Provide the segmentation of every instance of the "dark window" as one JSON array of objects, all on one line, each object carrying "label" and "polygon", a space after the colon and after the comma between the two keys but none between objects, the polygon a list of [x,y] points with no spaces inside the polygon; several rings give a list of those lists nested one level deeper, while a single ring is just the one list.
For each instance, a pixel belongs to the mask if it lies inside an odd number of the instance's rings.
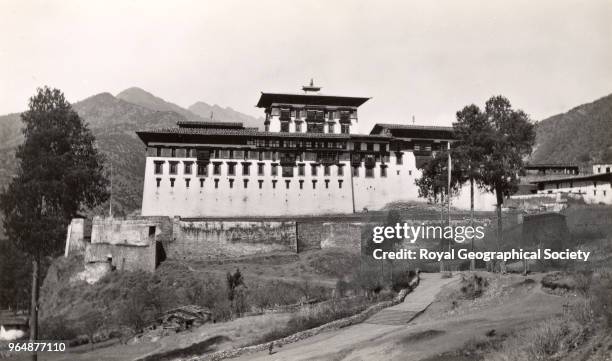
[{"label": "dark window", "polygon": [[170,183],[171,187],[174,187],[175,178],[170,178]]},{"label": "dark window", "polygon": [[229,186],[231,189],[232,187],[233,189],[234,179],[229,179]]},{"label": "dark window", "polygon": [[353,166],[352,169],[352,173],[353,177],[359,177],[359,167]]},{"label": "dark window", "polygon": [[282,176],[285,177],[293,177],[294,170],[293,166],[282,166]]},{"label": "dark window", "polygon": [[198,164],[197,169],[197,175],[200,176],[207,176],[208,174],[208,165],[206,164]]},{"label": "dark window", "polygon": [[298,167],[298,176],[304,176],[305,174],[305,165],[303,164],[299,164]]},{"label": "dark window", "polygon": [[272,164],[271,167],[271,175],[273,176],[277,176],[277,164]]},{"label": "dark window", "polygon": [[610,167],[606,167],[606,173],[610,173]]},{"label": "dark window", "polygon": [[286,189],[289,189],[290,187],[290,180],[285,180],[286,185]]},{"label": "dark window", "polygon": [[334,125],[333,123],[329,123],[328,126],[328,133],[334,133]]},{"label": "dark window", "polygon": [[343,166],[339,165],[338,164],[337,171],[337,175],[339,176],[343,176],[344,174],[343,170]]},{"label": "dark window", "polygon": [[176,157],[176,148],[171,148],[171,157]]},{"label": "dark window", "polygon": [[372,143],[367,143],[367,150],[370,151],[374,151],[374,144]]},{"label": "dark window", "polygon": [[296,122],[295,125],[295,131],[297,132],[301,132],[302,130],[301,122]]},{"label": "dark window", "polygon": [[350,128],[349,124],[341,124],[341,133],[344,134],[349,134],[350,132]]},{"label": "dark window", "polygon": [[[408,172],[411,177],[412,174],[412,170],[409,170]],[[399,170],[398,173],[399,175]],[[451,165],[452,167],[452,164]]]},{"label": "dark window", "polygon": [[219,183],[219,179],[214,179],[215,187],[216,188],[218,188]]},{"label": "dark window", "polygon": [[259,176],[263,176],[264,174],[264,163],[258,163],[258,174]]},{"label": "dark window", "polygon": [[289,109],[281,109],[280,114],[280,120],[290,120],[291,114],[291,110]]},{"label": "dark window", "polygon": [[192,162],[185,162],[184,165],[184,174],[192,174]]},{"label": "dark window", "polygon": [[270,127],[269,123],[266,123],[264,126],[264,130],[265,132],[269,132],[270,131]]},{"label": "dark window", "polygon": [[189,188],[190,184],[190,180],[189,178],[185,178],[186,189],[187,188]]},{"label": "dark window", "polygon": [[157,157],[161,157],[162,155],[162,148],[160,147],[156,147],[156,155]]},{"label": "dark window", "polygon": [[402,165],[403,163],[403,154],[400,152],[396,152],[396,164],[398,165]]},{"label": "dark window", "polygon": [[214,163],[213,166],[213,174],[216,175],[220,175],[221,173],[221,163]]},{"label": "dark window", "polygon": [[156,184],[158,188],[160,187],[161,179],[162,178],[156,178]]},{"label": "dark window", "polygon": [[374,175],[373,168],[366,167],[365,173],[365,177],[370,177],[368,178],[374,177]]},{"label": "dark window", "polygon": [[316,189],[316,186],[317,180],[312,180],[312,183],[313,189]]},{"label": "dark window", "polygon": [[276,187],[277,180],[272,180],[272,185],[274,190]]},{"label": "dark window", "polygon": [[318,166],[314,164],[312,164],[311,167],[311,176],[317,176],[317,168]]},{"label": "dark window", "polygon": [[163,174],[163,162],[155,162],[155,174]]},{"label": "dark window", "polygon": [[329,181],[327,178],[325,181],[325,188],[328,189],[329,187]]},{"label": "dark window", "polygon": [[204,185],[205,178],[201,178],[199,179],[200,183],[200,184],[201,189]]},{"label": "dark window", "polygon": [[248,187],[248,181],[250,180],[246,179],[243,179],[243,185],[245,189]]},{"label": "dark window", "polygon": [[308,123],[307,124],[307,132],[310,133],[323,133],[324,131],[324,127],[323,123],[314,123],[310,122]]},{"label": "dark window", "polygon": [[343,180],[338,180],[339,189],[340,188],[342,188]]},{"label": "dark window", "polygon": [[170,169],[169,173],[172,174],[177,174],[177,162],[170,162]]},{"label": "dark window", "polygon": [[329,165],[325,165],[324,168],[324,176],[330,176],[330,167]]},{"label": "dark window", "polygon": [[304,181],[303,180],[299,180],[299,188],[302,189],[303,189],[303,185]]},{"label": "dark window", "polygon": [[381,173],[381,177],[387,177],[387,167],[385,166],[381,166],[380,169]]},{"label": "dark window", "polygon": [[263,184],[263,180],[258,180],[258,183],[259,189],[262,189]]},{"label": "dark window", "polygon": [[228,163],[228,175],[230,176],[234,176],[235,174],[235,163]]},{"label": "dark window", "polygon": [[242,163],[242,174],[243,176],[247,176],[250,175],[250,163]]},{"label": "dark window", "polygon": [[281,122],[281,124],[280,131],[283,132],[289,132],[289,122]]}]

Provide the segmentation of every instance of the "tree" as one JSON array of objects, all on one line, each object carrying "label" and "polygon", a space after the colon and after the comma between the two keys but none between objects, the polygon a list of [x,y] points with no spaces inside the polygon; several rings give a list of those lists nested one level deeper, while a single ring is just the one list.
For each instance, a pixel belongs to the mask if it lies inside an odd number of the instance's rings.
[{"label": "tree", "polygon": [[[464,172],[466,179],[470,185],[470,225],[473,226],[474,212],[474,188],[477,184],[479,188],[483,187],[481,172],[487,149],[490,149],[493,143],[493,130],[486,116],[477,105],[471,104],[456,113],[457,122],[453,125],[455,137],[458,143],[453,147],[453,156],[457,161]],[[472,271],[475,267],[475,259],[470,262]],[[472,240],[472,250],[473,248],[473,238]]]},{"label": "tree", "polygon": [[4,215],[3,223],[8,239],[20,250],[29,255],[32,261],[32,277],[30,338],[36,341],[38,330],[38,292],[39,266],[42,258],[46,256],[55,256],[61,252],[66,230],[70,220],[86,207],[92,207],[108,199],[107,181],[103,174],[103,159],[94,144],[94,137],[86,125],[66,100],[61,91],[46,87],[38,89],[36,94],[29,100],[29,109],[20,115],[25,126],[23,130],[25,141],[16,149],[17,175],[0,196],[0,209]]},{"label": "tree", "polygon": [[[448,194],[448,155],[447,151],[442,151],[437,154],[426,162],[421,170],[423,175],[414,182],[418,188],[419,197],[425,198],[434,203],[443,202],[443,196]],[[458,158],[455,157],[451,151],[452,158],[451,159],[451,196],[458,193],[462,185],[466,179]]]},{"label": "tree", "polygon": [[245,308],[245,293],[244,288],[246,288],[243,277],[239,269],[237,269],[233,274],[229,272],[226,274],[228,293],[228,299],[233,306],[237,313],[241,313]]},{"label": "tree", "polygon": [[[528,115],[521,110],[513,110],[508,99],[500,95],[491,97],[485,104],[485,115],[491,129],[492,142],[487,146],[482,165],[482,183],[490,192],[494,192],[496,196],[497,223],[497,244],[498,250],[502,245],[502,236],[503,226],[501,210],[504,198],[515,192],[518,187],[518,177],[524,166],[523,160],[531,153],[535,140],[535,128]],[[502,261],[501,267],[503,272],[505,267]]]}]

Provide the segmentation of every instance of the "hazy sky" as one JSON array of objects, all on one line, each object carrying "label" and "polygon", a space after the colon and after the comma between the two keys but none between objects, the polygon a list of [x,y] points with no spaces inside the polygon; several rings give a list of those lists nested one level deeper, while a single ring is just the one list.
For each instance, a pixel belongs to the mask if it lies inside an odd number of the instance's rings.
[{"label": "hazy sky", "polygon": [[585,1],[491,1],[442,0],[426,1],[287,1],[151,1],[67,1],[0,0],[0,114],[22,111],[37,86],[48,85],[62,89],[71,102],[105,91],[115,94],[130,86],[139,86],[165,99],[186,107],[199,100],[226,106],[254,115],[262,115],[262,111],[254,107],[261,91],[296,91],[313,76],[326,94],[365,96],[374,98],[360,108],[360,131],[377,122],[410,122],[414,114],[417,124],[450,124],[457,110],[470,103],[482,104],[492,94],[503,94],[537,120],[612,93],[612,1],[589,0]]}]

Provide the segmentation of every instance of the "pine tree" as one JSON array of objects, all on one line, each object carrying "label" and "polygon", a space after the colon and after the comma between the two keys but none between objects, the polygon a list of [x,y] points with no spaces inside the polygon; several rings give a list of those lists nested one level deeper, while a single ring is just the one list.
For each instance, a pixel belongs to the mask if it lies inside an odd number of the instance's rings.
[{"label": "pine tree", "polygon": [[25,141],[16,149],[17,175],[0,195],[0,208],[4,216],[3,223],[8,239],[20,250],[30,256],[32,264],[30,339],[36,341],[38,330],[38,314],[39,266],[42,259],[48,256],[56,256],[61,253],[67,227],[71,220],[87,207],[93,207],[107,199],[107,181],[103,173],[103,158],[95,146],[95,139],[85,123],[73,109],[60,90],[46,87],[38,89],[36,94],[29,100],[29,109],[20,115],[25,126],[23,130]]}]

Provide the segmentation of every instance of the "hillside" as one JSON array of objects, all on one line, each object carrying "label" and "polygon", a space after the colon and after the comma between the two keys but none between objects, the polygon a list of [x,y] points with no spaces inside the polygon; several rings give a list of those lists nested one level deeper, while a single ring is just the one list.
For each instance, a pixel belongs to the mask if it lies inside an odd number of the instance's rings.
[{"label": "hillside", "polygon": [[593,102],[576,107],[565,113],[556,115],[543,120],[537,124],[536,145],[530,161],[534,163],[549,163],[572,162],[585,166],[593,162],[612,162],[612,93]]}]

